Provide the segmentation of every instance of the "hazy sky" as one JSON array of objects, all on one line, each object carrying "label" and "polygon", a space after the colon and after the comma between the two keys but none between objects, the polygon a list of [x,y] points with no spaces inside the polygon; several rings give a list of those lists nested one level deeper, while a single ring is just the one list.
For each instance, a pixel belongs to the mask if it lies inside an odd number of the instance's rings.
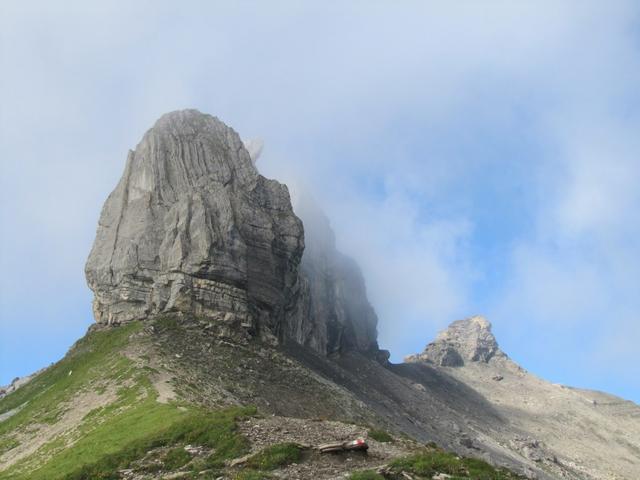
[{"label": "hazy sky", "polygon": [[261,137],[266,145],[258,165],[263,174],[313,191],[332,221],[340,248],[361,263],[371,300],[380,316],[380,342],[396,359],[419,350],[448,322],[481,312],[491,320],[502,348],[524,367],[552,381],[608,391],[640,402],[640,3],[636,1],[589,1],[293,2],[115,2],[32,2],[21,0],[0,3],[0,385],[58,359],[92,322],[90,295],[82,269],[93,240],[100,208],[122,173],[127,152],[163,112],[190,107],[216,115],[246,138]]}]

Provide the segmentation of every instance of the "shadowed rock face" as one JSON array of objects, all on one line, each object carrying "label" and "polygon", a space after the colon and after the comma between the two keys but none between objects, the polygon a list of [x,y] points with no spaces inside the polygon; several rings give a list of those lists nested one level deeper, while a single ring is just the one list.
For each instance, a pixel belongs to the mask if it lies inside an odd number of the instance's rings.
[{"label": "shadowed rock face", "polygon": [[112,323],[144,318],[154,314],[176,311],[211,317],[234,329],[241,328],[279,336],[283,319],[297,297],[298,267],[304,246],[302,224],[292,211],[288,190],[284,185],[259,175],[237,133],[216,118],[190,109],[164,115],[145,135],[135,151],[130,152],[123,177],[104,205],[100,219],[96,239],[85,269],[88,283],[95,294],[94,313],[97,323]]},{"label": "shadowed rock face", "polygon": [[461,366],[468,362],[487,362],[494,356],[505,356],[499,348],[497,342],[491,331],[491,323],[481,316],[475,316],[468,319],[453,322],[447,329],[439,333],[435,341],[429,344],[422,353],[409,356],[404,359],[408,362],[428,362],[441,366]]},{"label": "shadowed rock face", "polygon": [[166,113],[145,135],[134,151],[130,152],[123,177],[102,208],[96,239],[85,268],[88,284],[94,292],[94,314],[97,322],[111,324],[176,312],[209,318],[223,336],[244,337],[256,335],[272,340],[290,338],[323,354],[346,350],[376,350],[376,316],[367,300],[363,279],[355,263],[337,252],[328,222],[321,213],[314,211],[310,247],[300,268],[304,245],[303,224],[293,212],[287,186],[261,176],[237,133],[216,118],[193,110]]},{"label": "shadowed rock face", "polygon": [[296,205],[296,211],[304,221],[305,231],[305,248],[301,265],[301,275],[304,284],[302,305],[305,312],[292,318],[291,332],[298,342],[326,354],[351,350],[377,352],[377,317],[367,298],[365,283],[361,272],[355,261],[336,250],[334,234],[327,218],[312,198],[302,194]]}]

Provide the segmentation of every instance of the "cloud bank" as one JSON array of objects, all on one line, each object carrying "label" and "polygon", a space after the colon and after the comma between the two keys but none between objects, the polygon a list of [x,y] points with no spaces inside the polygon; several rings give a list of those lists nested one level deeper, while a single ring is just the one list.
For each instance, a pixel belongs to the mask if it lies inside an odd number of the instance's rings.
[{"label": "cloud bank", "polygon": [[0,148],[0,220],[3,232],[0,253],[0,384],[57,358],[91,321],[90,298],[82,273],[101,205],[123,171],[126,153],[163,112],[191,106],[220,117],[247,138],[262,137],[266,143],[258,165],[264,174],[311,190],[333,222],[339,247],[361,263],[372,301],[380,317],[381,342],[398,359],[421,348],[447,322],[476,313],[489,315],[504,349],[526,367],[552,380],[605,389],[640,401],[636,346],[639,340],[637,277],[640,272],[639,115],[639,7],[632,1],[595,2],[408,2],[400,6],[382,2],[186,2],[178,6],[168,2],[51,3],[5,1],[0,18]]}]

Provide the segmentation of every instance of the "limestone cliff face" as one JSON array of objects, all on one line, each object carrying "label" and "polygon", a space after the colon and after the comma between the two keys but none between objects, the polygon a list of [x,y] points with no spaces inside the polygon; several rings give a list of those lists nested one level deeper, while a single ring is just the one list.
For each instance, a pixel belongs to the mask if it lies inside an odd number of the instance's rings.
[{"label": "limestone cliff face", "polygon": [[277,335],[295,295],[298,281],[298,267],[304,246],[302,223],[293,213],[287,187],[259,175],[237,133],[214,117],[190,110],[165,114],[145,135],[135,151],[130,152],[123,177],[103,207],[95,242],[85,268],[88,284],[95,294],[94,311],[96,321],[102,323],[123,322],[165,312],[176,311],[211,317],[227,324],[230,329],[242,328]]},{"label": "limestone cliff face", "polygon": [[405,357],[406,362],[426,362],[441,366],[461,366],[469,362],[487,362],[494,357],[505,357],[504,353],[499,349],[497,342],[491,331],[491,324],[484,317],[476,316],[463,320],[455,321],[446,329],[438,334],[436,340],[428,345],[422,353]]},{"label": "limestone cliff face", "polygon": [[147,132],[135,150],[129,153],[123,177],[103,207],[95,241],[85,268],[88,283],[94,294],[94,313],[96,322],[110,324],[175,312],[209,318],[223,335],[294,340],[324,354],[340,350],[368,350],[376,346],[375,315],[367,301],[362,278],[356,266],[336,253],[328,223],[322,232],[327,238],[326,242],[316,235],[301,266],[305,242],[302,223],[293,211],[287,187],[260,175],[238,134],[216,118],[193,110],[167,113]]}]

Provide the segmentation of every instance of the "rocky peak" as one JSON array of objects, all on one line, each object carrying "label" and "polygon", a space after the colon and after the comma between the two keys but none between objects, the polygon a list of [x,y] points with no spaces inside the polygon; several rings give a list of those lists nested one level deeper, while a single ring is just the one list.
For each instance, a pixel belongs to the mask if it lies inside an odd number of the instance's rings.
[{"label": "rocky peak", "polygon": [[302,223],[293,213],[287,187],[258,173],[238,134],[215,117],[191,109],[163,115],[129,154],[123,176],[103,207],[95,241],[85,269],[88,283],[95,294],[94,315],[98,323],[117,323],[172,312],[208,317],[219,324],[222,332],[237,333],[243,332],[278,337],[284,333],[281,328],[294,300],[298,282],[298,267],[304,246]]},{"label": "rocky peak", "polygon": [[504,356],[499,348],[496,340],[491,331],[491,323],[482,316],[474,316],[467,319],[456,321],[450,324],[448,328],[440,332],[433,343],[428,344],[423,352],[419,354],[408,356],[404,361],[411,362],[427,362],[442,366],[461,366],[468,362],[488,362],[496,355]]},{"label": "rocky peak", "polygon": [[[320,227],[321,235],[314,235],[303,269],[301,265],[305,242],[302,222],[293,211],[287,186],[258,174],[255,163],[261,149],[261,142],[252,142],[247,149],[236,132],[218,119],[194,109],[167,113],[146,133],[134,151],[129,152],[123,176],[102,209],[95,241],[85,268],[87,281],[94,294],[94,317],[99,324],[114,324],[166,314],[188,315],[207,319],[224,336],[247,338],[255,335],[270,341],[292,339],[324,354],[345,349],[367,350],[376,348],[375,314],[368,303],[359,269],[347,261],[339,261],[328,225]],[[332,239],[328,244],[322,235]]]}]

